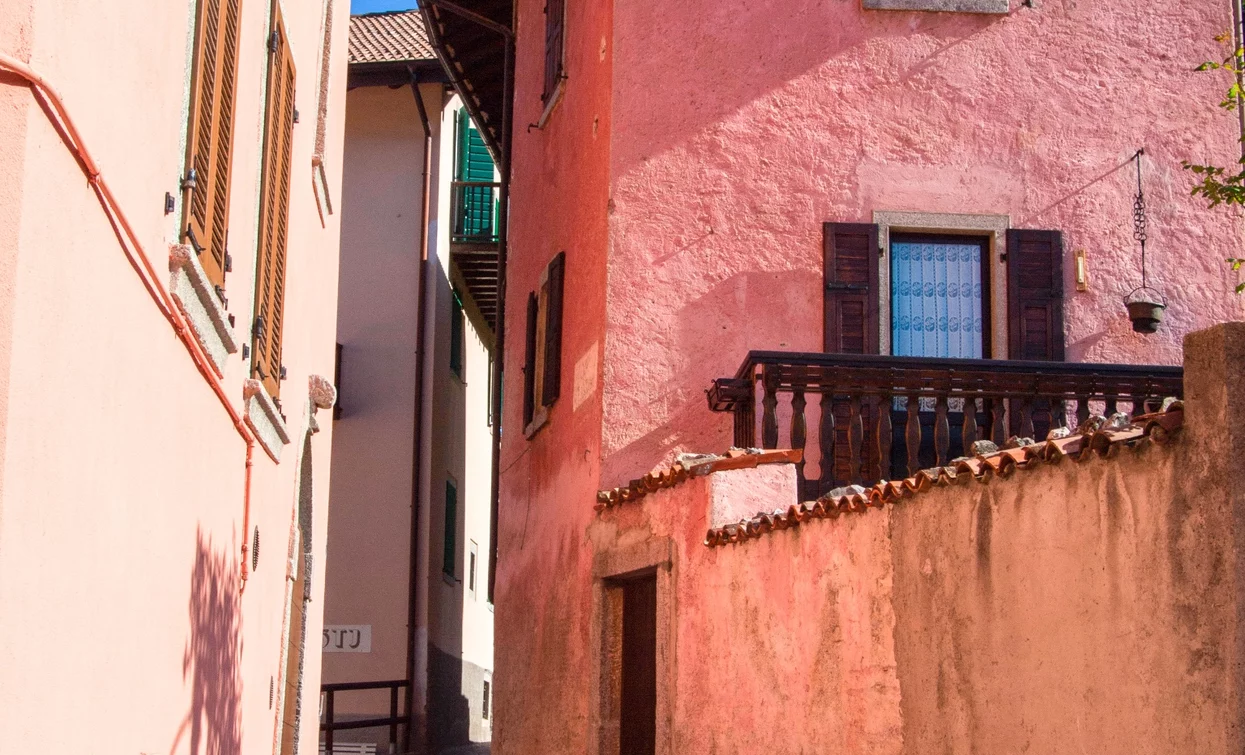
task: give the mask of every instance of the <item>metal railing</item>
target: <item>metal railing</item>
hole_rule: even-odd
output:
[[[499,242],[498,229],[498,219],[501,183],[490,182],[453,181],[451,185],[451,196],[452,218],[451,241],[455,243],[494,244]]]
[[[751,351],[733,378],[718,378],[707,392],[710,410],[734,414],[734,444],[739,447],[755,447],[758,425],[763,449],[778,448],[781,435],[785,447],[800,448],[817,461],[819,472],[815,479],[805,478],[807,459],[797,464],[801,495],[808,501],[841,486],[901,478],[928,467],[945,465],[955,457],[972,455],[974,441],[989,440],[1001,445],[1013,436],[1043,439],[1052,427],[1077,427],[1092,414],[1110,415],[1123,411],[1133,416],[1157,409],[1164,396],[1183,396],[1183,369],[1179,367],[898,357]],[[809,394],[819,395],[815,446],[809,454]]]
[[[323,736],[323,744],[326,755],[331,755],[334,751],[334,739],[336,731],[388,727],[390,753],[399,753],[399,727],[403,727],[403,734],[408,734],[410,722],[407,717],[399,713],[406,709],[401,703],[399,690],[406,690],[406,694],[410,694],[408,680],[390,680],[386,681],[335,683],[321,684],[322,704],[320,730]],[[389,717],[341,721],[335,718],[335,698],[338,693],[345,692],[376,691],[374,690],[389,690]]]

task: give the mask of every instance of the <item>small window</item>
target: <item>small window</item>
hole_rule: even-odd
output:
[[[451,578],[455,576],[457,521],[458,498],[456,485],[453,480],[447,480],[446,485],[444,523],[443,572]]]
[[[526,348],[524,372],[524,417],[525,435],[531,437],[546,421],[548,408],[552,406],[560,395],[562,322],[563,318],[563,295],[565,272],[565,252],[561,252],[551,262],[543,274],[539,291],[528,294]]]
[[[463,337],[463,306],[458,292],[454,289],[451,296],[450,337],[450,370],[460,379],[464,379],[463,360],[464,356]]]
[[[489,680],[484,680],[483,685],[482,714],[482,718],[486,720],[489,719],[490,713],[490,694],[491,690]]]
[[[547,105],[555,95],[558,87],[564,76],[564,64],[565,0],[546,0],[546,21],[545,72],[541,101]]]
[[[261,381],[271,397],[278,398],[282,376],[282,348],[285,276],[289,221],[291,158],[295,102],[295,69],[279,6],[274,4],[273,33],[269,49],[268,87],[265,119],[255,299],[255,319],[252,330],[251,376]]]
[[[989,276],[989,241],[987,237],[907,234],[891,233],[891,295],[892,354],[902,356],[979,359],[990,355]]]
[[[336,398],[333,409],[333,420],[341,419],[342,411],[342,361],[343,347],[341,343],[337,343],[335,350],[334,377],[334,385],[336,392]]]
[[[470,541],[469,546],[468,585],[468,589],[474,600],[476,596],[476,579],[478,551],[477,545],[474,541]]]

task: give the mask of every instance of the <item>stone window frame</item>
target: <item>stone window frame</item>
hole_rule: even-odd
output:
[[[657,603],[656,608],[656,755],[674,755],[673,741],[676,680],[674,672],[676,640],[674,544],[670,538],[658,538],[627,547],[610,549],[596,554],[593,566],[592,616],[590,641],[596,660],[590,679],[590,724],[593,734],[590,738],[589,755],[611,755],[619,750],[619,722],[608,718],[612,692],[606,684],[612,674],[612,659],[621,653],[621,615],[622,585],[630,578],[656,576]]]
[[[1010,12],[1009,0],[862,0],[862,9],[867,10],[902,11],[952,12],[1002,15]]]
[[[991,331],[990,355],[992,359],[1005,360],[1009,358],[1008,329],[1008,278],[1006,265],[1002,261],[1006,253],[1007,233],[1011,225],[1010,215],[982,214],[935,213],[906,211],[873,211],[873,223],[878,226],[879,242],[882,257],[878,272],[879,280],[878,290],[879,302],[878,318],[880,354],[892,355],[890,233],[907,233],[985,236],[989,238],[989,286],[990,294],[989,311]]]

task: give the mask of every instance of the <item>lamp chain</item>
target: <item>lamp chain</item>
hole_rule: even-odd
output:
[[[1144,149],[1139,149],[1135,156],[1137,171],[1137,193],[1134,204],[1133,215],[1135,229],[1134,238],[1140,243],[1141,255],[1142,289],[1147,287],[1146,259],[1147,223],[1145,198],[1142,183],[1142,171],[1141,158],[1145,153]]]

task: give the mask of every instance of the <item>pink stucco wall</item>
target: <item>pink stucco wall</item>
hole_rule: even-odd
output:
[[[1191,176],[1180,167],[1182,159],[1231,163],[1239,153],[1237,120],[1215,108],[1227,84],[1224,77],[1191,70],[1222,51],[1213,38],[1231,25],[1230,3],[1161,0],[1133,10],[1102,2],[1014,3],[1008,16],[863,11],[857,1],[791,3],[677,3],[664,7],[659,25],[645,4],[619,1],[615,9],[609,289],[604,387],[603,487],[625,483],[675,449],[701,451],[729,446],[729,418],[704,413],[703,390],[712,378],[732,375],[748,349],[822,350],[822,222],[871,222],[875,210],[1008,215],[1012,227],[1063,230],[1065,243],[1065,327],[1069,360],[1178,364],[1180,337],[1193,329],[1242,315],[1242,300],[1230,294],[1236,278],[1223,261],[1242,246],[1239,212],[1207,209],[1189,195]],[[1140,279],[1131,219],[1135,177],[1129,158],[1145,146],[1151,230],[1150,280],[1169,297],[1168,318],[1158,335],[1133,335],[1120,300]],[[1072,252],[1086,249],[1092,278],[1089,292],[1074,290]],[[665,44],[670,29],[677,29],[680,45]]]
[[[1015,1],[1007,16],[863,11],[858,0],[805,0],[793,3],[684,2],[653,6],[624,0],[568,4],[566,94],[543,129],[536,129],[543,68],[543,2],[519,0],[512,211],[497,604],[497,713],[494,746],[498,753],[591,751],[594,705],[583,670],[595,664],[592,560],[603,548],[644,541],[663,532],[684,545],[701,584],[681,579],[677,598],[690,634],[678,638],[678,725],[708,727],[680,735],[673,752],[823,751],[817,739],[781,739],[793,730],[825,734],[839,751],[894,751],[896,741],[985,746],[1017,724],[1012,707],[974,731],[943,730],[939,719],[976,722],[972,684],[998,691],[982,669],[944,669],[944,702],[909,696],[895,667],[916,646],[960,654],[945,636],[924,636],[894,614],[896,570],[912,568],[890,540],[906,513],[835,523],[822,540],[788,532],[739,557],[697,550],[705,522],[667,519],[693,504],[678,494],[597,520],[589,510],[594,489],[624,484],[680,451],[720,451],[731,444],[730,418],[707,412],[703,390],[713,378],[733,374],[748,349],[822,349],[822,222],[872,222],[875,211],[1007,215],[1009,227],[1061,230],[1065,241],[1065,330],[1070,360],[1178,364],[1186,332],[1244,314],[1226,263],[1242,243],[1239,214],[1192,200],[1182,159],[1232,162],[1239,153],[1237,122],[1216,108],[1227,81],[1191,69],[1221,52],[1213,38],[1232,24],[1229,3],[1159,0],[1141,10],[1082,0]],[[521,436],[523,304],[551,256],[567,251],[567,297],[561,396],[547,425],[530,441]],[[1159,335],[1133,335],[1120,300],[1139,277],[1132,233],[1133,153],[1145,146],[1151,229],[1150,276],[1171,304]],[[579,408],[568,399],[582,355],[599,343],[599,381]],[[1088,292],[1074,290],[1072,255],[1085,249],[1091,276]],[[981,637],[1004,662],[998,638],[1023,628],[1019,617]],[[1158,661],[1143,672],[1151,690],[1178,680]],[[1011,564],[993,584],[1029,590]],[[1020,505],[1007,532],[1036,531]],[[1040,719],[1068,743],[1080,735],[1050,717]],[[1135,552],[1171,564],[1153,538]],[[1105,545],[1068,540],[1100,563]],[[1083,575],[1085,595],[1106,596],[1108,587]],[[947,576],[940,601],[966,601]],[[1178,724],[1166,719],[1144,730],[1167,737]],[[1072,679],[1099,690],[1098,667]],[[933,623],[932,608],[913,607],[906,616]],[[741,684],[768,697],[723,694]],[[1108,668],[1104,685],[1132,683]],[[1132,732],[1119,741],[1150,747]]]
[[[750,497],[753,506],[771,510],[791,505],[790,495],[759,501],[749,483],[772,477],[774,467],[718,473],[736,478],[728,485],[706,477],[603,512],[587,531],[597,562],[656,541],[671,542],[671,596],[658,599],[673,639],[658,680],[674,689],[659,753],[757,753],[1097,752],[1108,753],[1231,752],[1239,751],[1239,612],[1244,593],[1235,567],[1240,557],[1237,487],[1219,461],[1241,444],[1241,402],[1231,397],[1245,351],[1245,326],[1231,329],[1202,333],[1192,345],[1185,429],[1174,441],[1015,472],[1012,478],[938,488],[881,509],[810,522],[738,544],[712,548],[703,545],[708,512]]]
[[[0,650],[0,751],[133,753],[272,752],[278,708],[269,701],[270,684],[280,689],[288,601],[287,556],[300,473],[311,475],[315,569],[323,569],[330,428],[321,411],[322,432],[311,437],[311,467],[302,464],[302,445],[311,424],[307,377],[333,374],[338,216],[318,212],[312,176],[324,5],[295,6],[286,2],[284,12],[299,79],[297,106],[304,115],[294,135],[284,353],[288,374],[282,396],[292,441],[278,465],[256,449],[250,522],[261,532],[260,564],[239,596],[245,448],[231,422],[140,282],[78,164],[26,87],[12,77],[0,77],[0,212],[5,218],[0,236],[0,439],[0,630],[10,639]],[[193,2],[135,2],[110,4],[5,2],[1,10],[0,48],[28,62],[56,86],[165,284],[169,245],[177,240],[177,213],[163,214],[164,192],[175,192],[183,166]],[[268,3],[243,3],[230,233],[234,269],[225,284],[240,339],[247,339],[253,295]],[[330,193],[339,194],[347,4],[336,3],[325,159]],[[314,651],[306,659],[302,751],[315,747],[319,657]],[[238,408],[248,365],[235,354],[225,362],[223,385]],[[322,582],[316,581],[307,633],[319,637]]]

